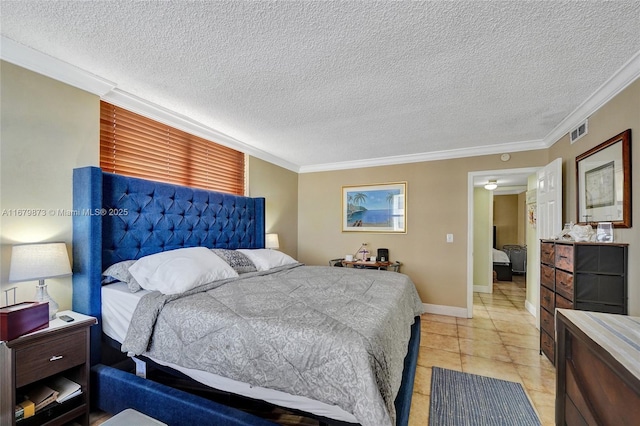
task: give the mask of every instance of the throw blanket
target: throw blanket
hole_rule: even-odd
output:
[[[403,365],[414,317],[424,311],[413,282],[405,275],[392,272],[309,266],[296,264],[265,272],[245,274],[238,278],[213,282],[179,295],[166,295],[156,292],[144,296],[138,304],[121,350],[132,355],[143,354],[190,368],[195,368],[247,383],[307,397],[340,407],[353,415],[364,426],[395,425],[394,401],[401,383]]]

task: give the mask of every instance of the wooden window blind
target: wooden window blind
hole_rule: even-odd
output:
[[[238,151],[190,134],[108,103],[101,100],[100,127],[100,167],[107,172],[224,192],[240,195],[244,195],[245,181],[245,155]]]

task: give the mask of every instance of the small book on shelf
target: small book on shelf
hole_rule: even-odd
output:
[[[57,391],[52,389],[43,383],[38,383],[28,389],[26,399],[33,402],[35,406],[35,411],[37,412],[52,403],[55,402],[58,395]]]
[[[56,400],[59,404],[78,395],[81,393],[81,385],[61,375],[54,377],[47,381],[47,385],[58,393]]]

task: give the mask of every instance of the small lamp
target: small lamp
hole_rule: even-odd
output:
[[[487,184],[484,185],[484,188],[491,191],[495,190],[498,187],[497,182],[496,180],[489,180]]]
[[[49,303],[49,311],[50,319],[54,319],[55,315],[58,310],[58,305],[49,295],[47,291],[47,286],[44,281],[46,278],[63,277],[72,275],[69,259],[65,243],[40,243],[36,244],[28,244],[16,245],[12,247],[12,252],[9,277],[9,282],[21,282],[25,281],[40,280],[36,288],[36,301],[45,301]]]
[[[274,233],[269,233],[265,235],[266,239],[265,243],[265,247],[269,249],[279,249],[279,241],[278,234]]]

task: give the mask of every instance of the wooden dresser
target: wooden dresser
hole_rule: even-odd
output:
[[[640,419],[640,317],[633,317],[611,314],[559,309],[556,318],[558,361],[556,368],[556,425],[637,425]]]
[[[542,240],[540,258],[540,350],[555,364],[555,336],[554,317],[556,308],[583,310],[608,313],[627,314],[627,291],[628,245],[612,243],[590,243],[549,240]]]

